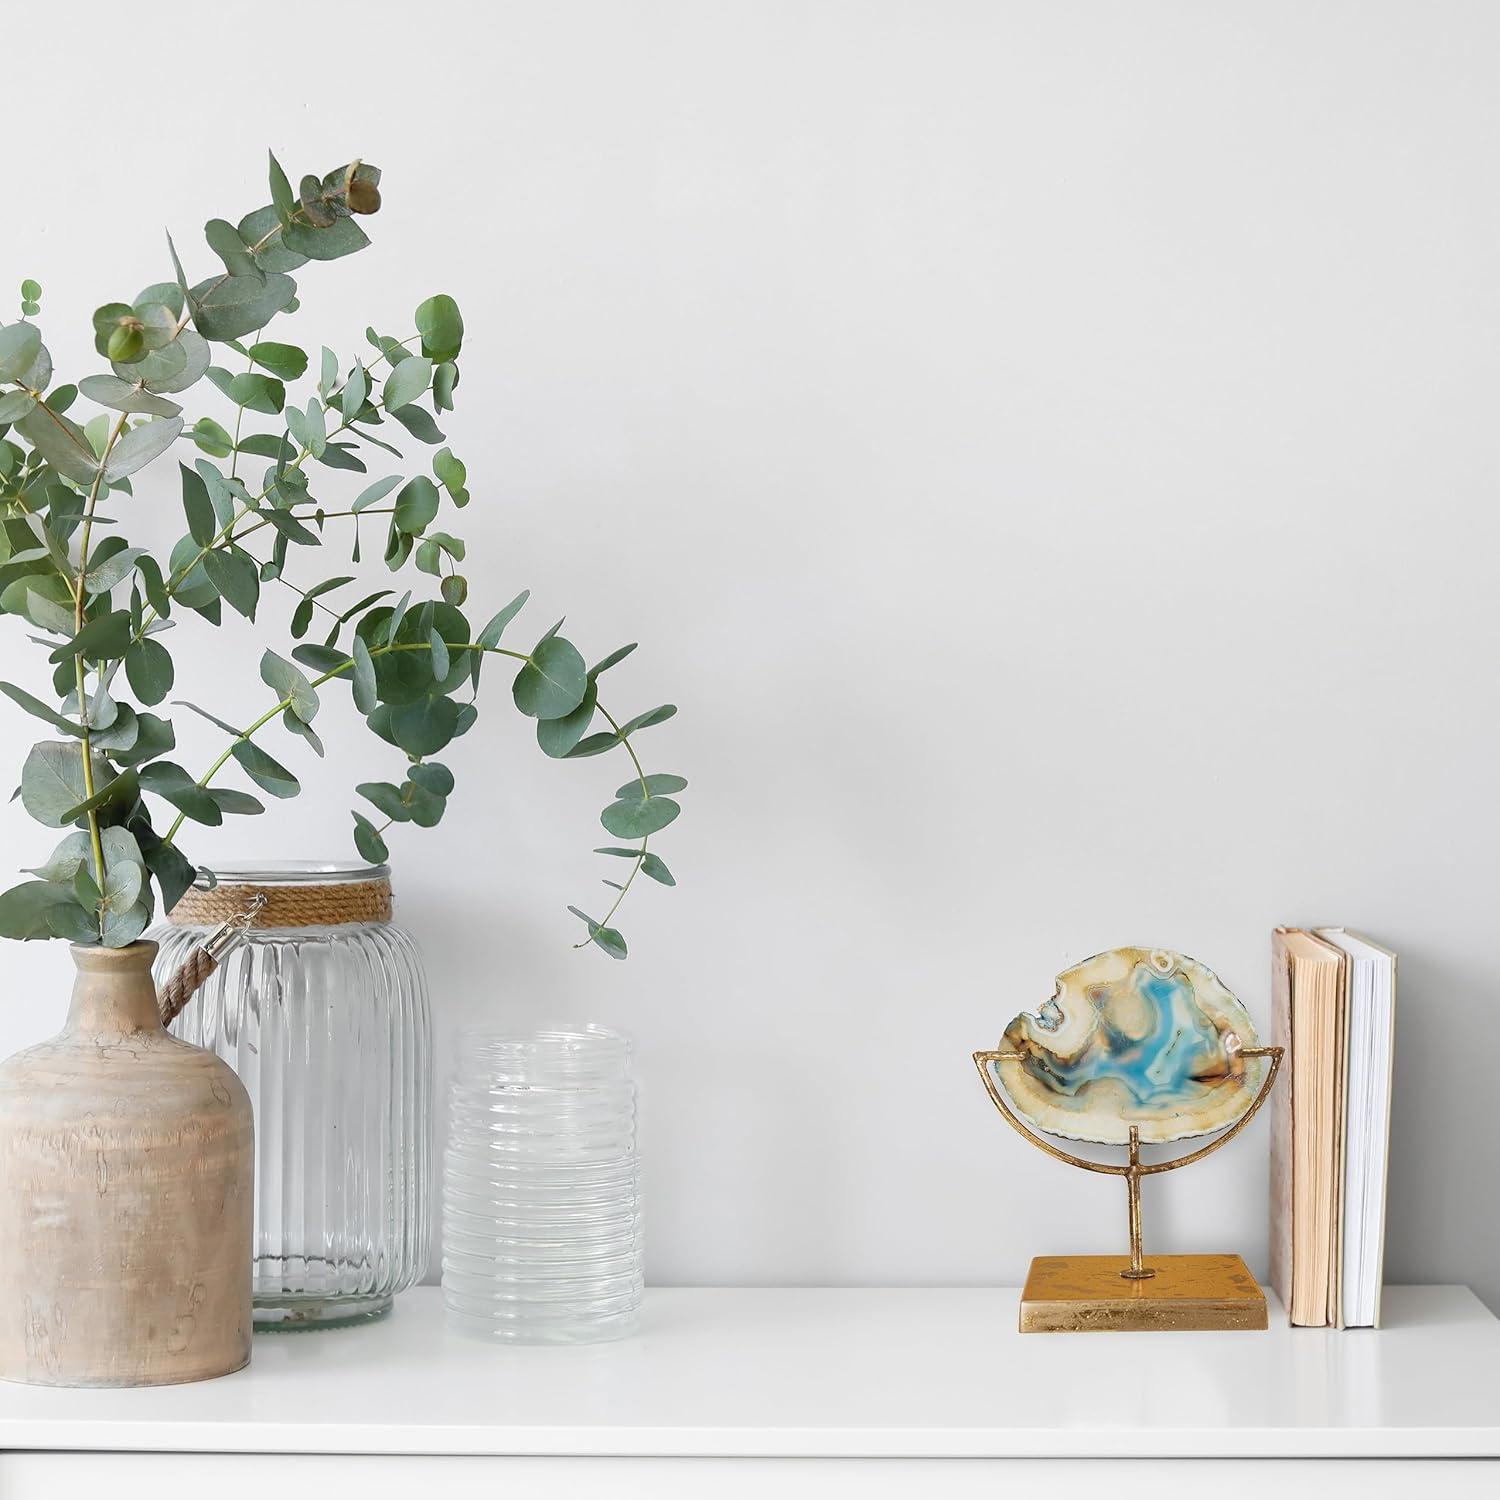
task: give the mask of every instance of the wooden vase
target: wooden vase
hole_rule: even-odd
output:
[[[151,971],[156,943],[138,942],[121,949],[73,946],[77,975],[66,1025],[56,1037],[0,1063],[0,1379],[59,1386],[143,1386],[203,1380],[239,1370],[250,1358],[254,1122],[249,1098],[232,1069],[212,1054],[169,1036],[160,1023]]]

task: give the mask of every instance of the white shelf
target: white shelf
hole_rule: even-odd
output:
[[[0,1450],[285,1454],[365,1454],[847,1458],[1500,1457],[1500,1325],[1464,1287],[1389,1289],[1385,1330],[1337,1333],[1288,1328],[1274,1304],[1269,1333],[1018,1335],[1016,1290],[653,1289],[639,1337],[621,1343],[573,1348],[492,1347],[447,1327],[434,1287],[406,1293],[386,1322],[336,1333],[258,1336],[249,1369],[216,1382],[152,1390],[66,1391],[0,1384]]]

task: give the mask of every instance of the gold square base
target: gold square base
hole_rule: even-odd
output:
[[[1146,1280],[1129,1280],[1119,1274],[1130,1266],[1128,1256],[1037,1257],[1032,1262],[1020,1302],[1020,1332],[1239,1330],[1265,1330],[1268,1326],[1265,1296],[1238,1255],[1147,1255],[1145,1265],[1157,1273]]]

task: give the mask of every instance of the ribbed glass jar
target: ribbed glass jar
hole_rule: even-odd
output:
[[[256,924],[197,992],[170,1029],[228,1062],[244,1083],[255,1109],[256,1172],[253,1294],[256,1326],[294,1329],[333,1326],[381,1316],[425,1271],[430,1228],[429,1170],[432,1057],[427,986],[416,944],[390,921],[389,870],[384,866],[278,863],[216,871],[217,886],[191,889],[152,937],[161,945],[155,971],[160,984],[222,917],[262,892],[268,901]]]
[[[636,1096],[627,1037],[599,1027],[583,1026],[518,1035],[488,1030],[460,1033],[456,1073],[449,1086],[443,1210],[443,1296],[450,1318],[467,1330],[497,1341],[524,1343],[588,1343],[627,1336],[637,1327],[644,1287],[640,1165],[636,1144]]]

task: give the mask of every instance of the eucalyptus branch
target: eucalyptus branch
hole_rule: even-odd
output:
[[[524,651],[499,644],[528,595],[521,593],[480,629],[465,617],[467,545],[443,513],[469,504],[468,473],[434,420],[453,409],[465,326],[455,301],[439,293],[415,308],[415,333],[400,341],[367,329],[374,353],[350,363],[323,349],[312,394],[288,395],[313,362],[295,343],[267,342],[262,331],[300,296],[285,266],[307,263],[310,275],[370,243],[353,218],[379,208],[379,170],[356,161],[293,186],[273,156],[269,172],[270,203],[238,219],[209,219],[203,236],[224,270],[192,285],[171,242],[172,277],[93,312],[94,345],[110,369],[46,391],[54,368],[36,323],[41,285],[23,280],[21,322],[0,325],[0,563],[6,566],[0,613],[20,615],[51,644],[57,707],[8,682],[0,692],[63,735],[33,744],[21,772],[21,802],[40,824],[68,831],[32,880],[0,894],[0,936],[128,945],[193,882],[194,868],[175,844],[187,817],[209,826],[263,806],[214,782],[230,758],[272,796],[296,796],[299,780],[255,741],[275,717],[317,746],[318,687],[344,676],[367,727],[409,757],[404,781],[359,783],[355,790],[385,821],[354,811],[354,846],[372,863],[389,857],[383,836],[394,823],[431,827],[443,817],[455,778],[434,756],[474,723],[482,655],[506,657],[518,666],[509,693],[548,758],[588,758],[624,746],[634,774],[599,816],[606,831],[631,845],[598,850],[632,863],[602,924],[575,908],[595,946],[623,959],[625,939],[608,924],[641,874],[666,886],[676,883],[648,841],[677,817],[682,777],[645,773],[631,736],[676,712],[667,704],[621,722],[598,703],[598,678],[635,648],[624,646],[590,668],[557,625]],[[317,612],[335,621],[325,643],[294,646],[291,661],[267,650],[259,669],[276,702],[242,730],[216,719],[229,741],[197,780],[169,759],[176,729],[152,709],[170,695],[176,672],[160,623],[174,602],[219,625],[226,607],[253,621],[265,584],[274,580],[299,597],[290,630],[300,640]],[[186,435],[215,460],[181,465],[188,535],[161,561],[116,530],[96,544],[111,489],[170,452],[185,434],[180,395],[215,367],[211,344],[232,348],[247,361],[242,375],[216,376],[236,408],[231,431],[205,416]],[[292,549],[322,546],[329,519],[355,518],[367,513],[387,518],[384,560],[393,575],[410,564],[435,580],[435,598],[410,608],[411,589],[393,606],[382,588],[339,610],[325,600],[353,576],[294,582],[284,575]],[[368,448],[389,451],[404,471],[373,480],[347,508],[328,510],[310,493],[309,460],[364,473]],[[388,416],[433,453],[408,469],[406,436],[391,442],[372,426]],[[239,477],[240,458],[253,453],[273,459],[257,495]],[[245,436],[253,412],[280,413],[280,430]],[[164,839],[151,821],[156,796],[177,809]],[[65,414],[79,396],[109,413],[81,423]],[[278,531],[267,561],[247,544],[268,526]],[[122,669],[136,704],[114,687]],[[351,655],[334,648],[346,623]]]

